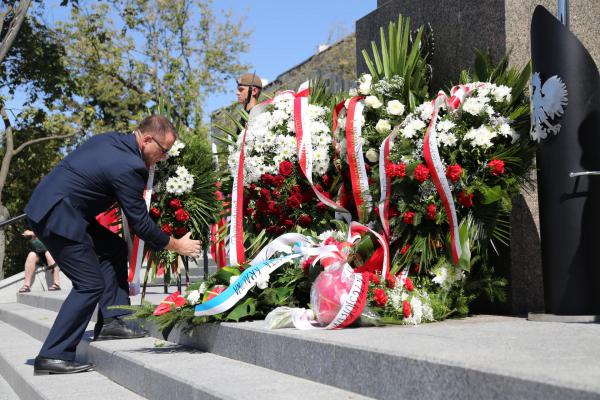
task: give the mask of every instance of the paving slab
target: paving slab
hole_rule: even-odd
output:
[[[89,342],[91,332],[87,332],[87,336],[78,349],[78,353],[82,358],[95,363],[99,372],[136,393],[150,399],[275,399],[292,400],[309,398],[338,399],[368,399],[368,397],[319,383],[274,371],[268,369],[150,337],[138,339]],[[44,339],[57,313],[50,311],[15,303],[0,305],[0,319],[39,339]]]
[[[3,339],[0,343],[0,373],[10,384],[13,392],[17,398],[32,400],[57,400],[74,399],[97,400],[129,400],[144,399],[138,395],[112,381],[98,372],[94,371],[84,373],[64,375],[49,375],[33,376],[33,359],[41,346],[41,342],[25,334],[19,330],[0,321],[0,335]],[[11,399],[10,395],[0,394],[0,399]]]

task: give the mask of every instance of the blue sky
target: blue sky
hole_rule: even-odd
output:
[[[243,17],[245,30],[252,30],[249,38],[250,48],[249,52],[241,55],[242,63],[247,64],[249,73],[255,70],[258,75],[271,81],[280,74],[305,60],[315,53],[318,45],[341,39],[355,30],[355,21],[376,9],[376,0],[306,0],[300,1],[278,0],[214,0],[213,5],[216,15],[220,15],[219,10],[231,9],[235,20]],[[206,100],[204,114],[206,120],[212,111],[235,101],[236,82],[232,80],[227,86],[227,93],[210,95]],[[48,0],[45,4],[44,19],[51,24],[68,18],[68,7],[58,7],[60,0]],[[19,108],[19,94],[13,99],[8,101],[9,107]],[[83,3],[91,3],[84,0]]]

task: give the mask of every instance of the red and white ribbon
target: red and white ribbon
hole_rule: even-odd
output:
[[[378,205],[379,215],[385,236],[389,241],[391,236],[389,220],[389,201],[391,193],[391,180],[386,171],[386,166],[389,165],[389,155],[395,139],[399,130],[399,127],[395,127],[391,134],[387,136],[380,147],[379,162],[380,195],[380,200]]]
[[[233,178],[232,193],[231,212],[229,236],[229,257],[231,265],[238,265],[244,263],[245,259],[244,250],[243,213],[244,172],[245,150],[245,144],[247,129],[246,127],[243,134],[238,162],[236,166],[236,171]]]
[[[133,240],[133,244],[130,256],[129,265],[129,273],[128,277],[129,287],[129,294],[131,297],[140,293],[140,278],[143,259],[144,241],[135,235]],[[153,189],[153,185],[155,170],[155,166],[151,166],[149,169],[149,173],[148,178],[143,195],[147,210],[149,211]],[[124,235],[129,235],[128,228]]]

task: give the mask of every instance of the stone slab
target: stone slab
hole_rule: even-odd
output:
[[[149,399],[164,399],[168,398],[183,399],[291,399],[313,398],[336,399],[368,399],[363,396],[336,388],[223,357],[150,337],[142,339],[89,342],[90,331],[87,335],[78,348],[78,354],[83,358],[95,363],[98,371],[112,380]],[[56,313],[16,303],[0,305],[0,319],[42,340],[49,330]]]
[[[34,376],[32,363],[35,356],[41,346],[40,342],[3,322],[0,322],[0,337],[4,338],[0,343],[0,373],[10,384],[12,389],[21,399],[34,400],[54,400],[75,399],[98,400],[134,400],[143,398],[115,383],[96,371],[67,375],[50,375]],[[3,394],[0,394],[0,399],[4,399]]]

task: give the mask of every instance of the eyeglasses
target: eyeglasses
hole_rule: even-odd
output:
[[[154,137],[151,137],[152,140],[158,145],[161,150],[161,152],[164,156],[165,155],[171,150],[166,148],[158,142]]]

